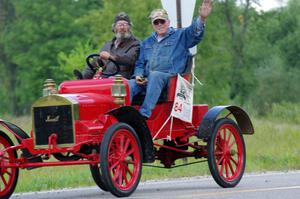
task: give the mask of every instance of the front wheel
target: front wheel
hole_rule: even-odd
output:
[[[116,123],[109,128],[105,134],[103,140],[101,144],[100,157],[100,162],[103,179],[107,187],[112,194],[118,197],[126,197],[130,195],[134,192],[137,187],[140,180],[142,169],[142,156],[141,145],[138,137],[133,128],[128,125],[124,123]]]
[[[244,172],[246,161],[246,155],[245,144],[240,129],[232,119],[223,118],[216,121],[212,135],[208,144],[208,162],[210,171],[214,179],[220,186],[225,188],[234,187],[238,184],[242,177]]]
[[[96,165],[90,165],[90,170],[93,178],[98,187],[104,191],[108,191],[108,189],[107,189],[103,179],[103,176],[101,172],[101,167],[100,163]],[[99,157],[101,155],[95,150],[94,153],[98,153]]]
[[[18,178],[19,170],[20,169],[16,167],[14,168],[10,168],[4,166],[10,163],[14,163],[16,158],[17,158],[17,154],[16,151],[5,151],[6,148],[13,146],[13,142],[11,140],[6,134],[1,131],[0,132],[0,197],[1,199],[5,199],[9,198],[12,194],[16,186]]]

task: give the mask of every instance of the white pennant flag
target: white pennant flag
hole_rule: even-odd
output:
[[[172,109],[171,116],[175,117],[182,120],[183,121],[191,123],[192,122],[193,104],[193,86],[186,80],[181,76],[178,74],[177,78],[176,89],[173,107]]]

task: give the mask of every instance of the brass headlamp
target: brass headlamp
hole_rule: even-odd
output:
[[[46,79],[43,86],[43,96],[48,96],[53,94],[57,94],[58,92],[56,88],[56,84],[54,80],[52,79]]]
[[[126,88],[124,84],[123,85],[123,80],[121,75],[116,75],[114,81],[114,83],[111,88],[112,96],[115,98],[114,103],[118,105],[121,105],[125,103],[125,98],[127,94],[126,92]]]

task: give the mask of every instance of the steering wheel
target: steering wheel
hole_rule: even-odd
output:
[[[93,54],[89,55],[86,59],[86,61],[87,65],[91,68],[90,69],[96,73],[102,66],[99,66],[99,61],[101,61],[100,56],[99,54]],[[116,68],[116,71],[112,73],[101,72],[101,75],[104,75],[110,77],[108,76],[113,76],[119,73],[120,71],[120,67],[118,63],[110,58],[108,60],[114,64]],[[105,64],[104,66],[103,72],[106,69]]]

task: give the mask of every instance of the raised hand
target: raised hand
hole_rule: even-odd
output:
[[[210,15],[212,8],[212,1],[210,0],[203,0],[203,2],[201,6],[199,8],[199,16],[203,22],[205,21],[206,17]]]

